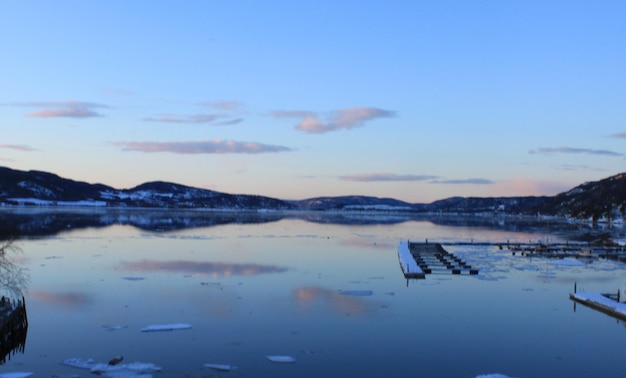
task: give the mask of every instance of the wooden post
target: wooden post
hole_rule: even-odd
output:
[[[577,293],[577,284],[575,281],[574,286],[574,293]]]

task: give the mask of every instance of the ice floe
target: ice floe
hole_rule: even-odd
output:
[[[130,281],[140,281],[145,279],[145,277],[134,277],[129,276],[125,277],[122,277],[122,279]]]
[[[178,330],[189,329],[193,327],[189,324],[183,323],[174,323],[170,324],[161,324],[151,325],[141,328],[141,332],[154,332],[167,331]]]
[[[151,373],[160,372],[162,368],[152,363],[134,362],[126,364],[112,365],[105,363],[97,363],[92,359],[90,358],[86,360],[79,358],[69,358],[62,362],[63,365],[90,370],[91,373],[109,377],[138,378],[148,378],[152,377]]]
[[[497,373],[493,374],[487,374],[476,376],[476,378],[513,378],[509,376]]]
[[[110,331],[120,330],[123,329],[128,328],[128,325],[103,325],[103,329],[104,328]]]
[[[219,371],[228,371],[236,369],[238,367],[228,364],[221,364],[209,363],[205,363],[204,366],[211,369]]]
[[[582,262],[577,260],[556,260],[555,261],[551,261],[548,263],[552,265],[567,266],[582,266],[586,265]]]
[[[279,363],[293,363],[297,360],[294,357],[286,355],[267,355],[266,357],[270,362]]]
[[[5,373],[0,373],[0,378],[24,378],[32,376],[34,374],[31,372],[7,372]]]

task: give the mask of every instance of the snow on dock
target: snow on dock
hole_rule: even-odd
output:
[[[425,274],[438,273],[467,274],[478,274],[478,270],[473,268],[465,262],[453,254],[445,250],[440,243],[420,243],[412,242],[408,241],[401,241],[398,247],[398,255],[403,272],[406,278],[425,278]]]
[[[619,319],[626,321],[626,303],[623,303],[611,298],[608,294],[596,293],[583,292],[581,293],[570,293],[570,299]]]
[[[401,241],[398,246],[398,255],[401,268],[406,278],[425,278],[425,273],[417,264],[409,248],[409,240],[405,241]]]

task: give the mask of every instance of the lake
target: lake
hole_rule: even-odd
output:
[[[24,353],[13,354],[0,368],[0,372],[30,371],[37,377],[91,376],[90,371],[61,364],[65,359],[78,358],[104,363],[121,354],[124,363],[149,362],[162,368],[154,377],[336,377],[357,376],[474,377],[495,372],[512,377],[623,377],[626,331],[624,323],[569,300],[575,281],[579,291],[616,292],[626,281],[626,264],[605,259],[565,260],[515,255],[508,249],[482,245],[444,246],[480,270],[478,275],[431,274],[420,280],[405,280],[398,263],[397,245],[402,240],[443,242],[566,242],[581,236],[607,235],[623,241],[624,230],[560,223],[555,221],[500,218],[415,217],[403,214],[359,214],[273,213],[261,214],[142,211],[0,211],[2,228],[24,235],[16,244],[23,251],[13,256],[16,263],[25,268],[28,280],[25,291],[29,325]],[[192,328],[162,332],[141,332],[143,326],[186,323]],[[295,363],[269,362],[267,355],[294,357]],[[228,372],[205,368],[206,363],[237,366]]]

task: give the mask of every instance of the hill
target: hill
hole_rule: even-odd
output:
[[[0,206],[88,206],[125,208],[165,208],[231,210],[292,210],[315,211],[360,211],[465,214],[485,214],[544,215],[598,221],[622,222],[626,214],[626,173],[621,173],[599,181],[584,183],[568,191],[555,196],[499,197],[454,197],[435,201],[429,204],[409,203],[395,199],[364,196],[319,197],[295,201],[290,201],[256,195],[230,194],[163,181],[148,182],[129,189],[118,189],[102,184],[91,184],[64,178],[48,172],[15,170],[0,166]]]
[[[130,189],[117,189],[101,184],[90,184],[66,179],[50,173],[35,171],[19,171],[0,166],[0,205],[9,206],[87,206],[110,207],[155,208],[192,208],[215,209],[250,210],[268,209],[281,210],[293,209],[294,205],[282,200],[256,195],[242,195],[228,194],[210,190],[194,188],[178,184],[160,181],[145,183]]]

